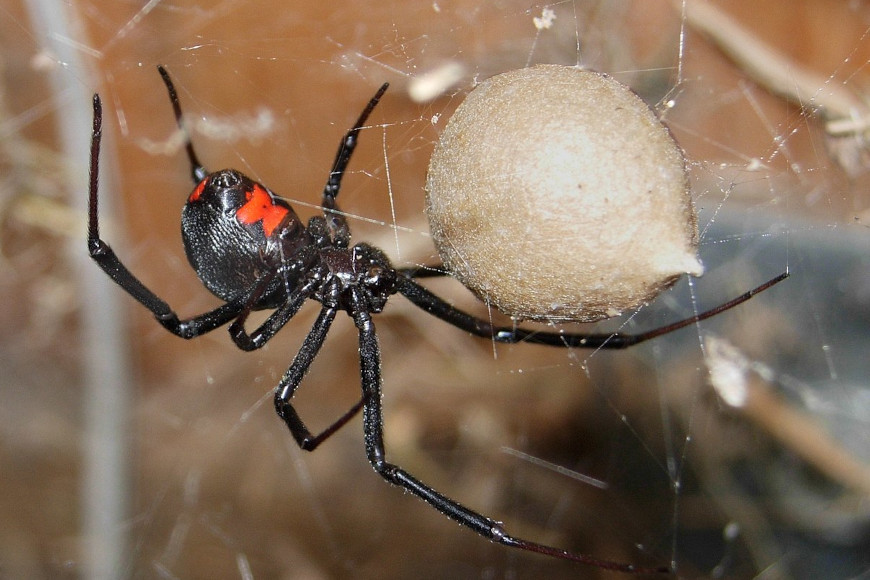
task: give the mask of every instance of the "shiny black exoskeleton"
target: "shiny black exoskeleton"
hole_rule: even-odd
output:
[[[252,310],[277,308],[302,284],[309,282],[321,285],[310,297],[322,302],[331,300],[340,310],[348,310],[353,300],[352,293],[358,291],[372,312],[380,312],[391,294],[395,293],[395,273],[388,259],[381,251],[362,243],[349,249],[344,244],[339,244],[323,216],[313,216],[306,228],[289,203],[237,171],[229,169],[213,173],[202,179],[188,199],[182,213],[182,235],[188,260],[206,287],[222,300],[229,302],[246,297],[256,287],[257,297],[250,301]]]
[[[376,93],[341,142],[322,195],[323,215],[314,217],[305,226],[287,202],[232,168],[210,173],[199,163],[188,135],[185,145],[195,186],[182,212],[182,233],[187,257],[204,285],[224,303],[210,311],[184,320],[134,276],[100,237],[98,210],[98,169],[102,127],[101,99],[95,94],[90,169],[88,247],[91,257],[119,286],[148,309],[167,330],[189,340],[229,323],[230,336],[239,348],[250,351],[264,346],[298,311],[309,298],[322,303],[319,316],[275,390],[275,408],[301,449],[313,450],[362,410],[366,456],[379,475],[429,503],[443,514],[484,537],[507,546],[623,572],[636,573],[669,573],[667,568],[648,569],[598,559],[510,536],[500,523],[470,509],[436,491],[386,459],[382,424],[380,354],[372,314],[381,312],[392,294],[400,293],[423,310],[464,331],[499,342],[514,343],[521,341],[560,347],[623,348],[693,324],[739,304],[786,277],[787,273],[721,306],[679,322],[640,334],[574,334],[525,330],[514,326],[498,327],[456,309],[417,283],[414,278],[445,274],[440,268],[394,269],[382,251],[366,244],[350,245],[350,228],[336,203],[341,181],[365,122],[388,87],[385,83]],[[321,347],[338,310],[348,313],[358,330],[362,393],[359,401],[320,434],[313,435],[295,412],[291,399]],[[178,126],[183,130],[181,107],[173,83],[164,68],[157,67],[166,85]],[[244,325],[252,310],[273,309],[267,320],[249,334]]]
[[[310,256],[296,256],[311,244],[300,219],[286,202],[235,170],[222,170],[204,178],[189,197],[182,213],[182,235],[188,260],[206,287],[217,296],[227,302],[242,298],[256,286],[267,272],[275,272],[275,276],[252,305],[252,309],[275,308],[286,298],[288,288],[295,287],[299,281],[301,266],[289,266],[301,260],[310,261]]]

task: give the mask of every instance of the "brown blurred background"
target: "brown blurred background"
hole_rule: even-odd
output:
[[[191,187],[185,157],[170,141],[175,125],[155,64],[165,64],[175,79],[200,158],[208,168],[236,167],[290,199],[303,217],[313,216],[339,138],[380,83],[393,84],[365,130],[339,198],[356,238],[383,247],[401,267],[435,261],[422,210],[426,165],[439,131],[476,79],[536,63],[583,64],[629,84],[662,113],[689,158],[708,274],[688,285],[685,281],[636,316],[588,328],[595,331],[648,329],[726,300],[788,268],[794,275],[777,289],[703,325],[621,353],[494,345],[442,324],[397,297],[377,319],[382,352],[388,452],[392,459],[445,493],[502,521],[516,535],[613,560],[648,565],[676,565],[682,577],[848,577],[868,570],[867,489],[813,465],[801,443],[774,432],[764,419],[729,410],[709,389],[703,337],[710,331],[729,340],[761,367],[792,428],[818,428],[860,468],[866,466],[868,399],[866,394],[868,201],[863,137],[830,138],[816,102],[797,103],[769,92],[664,0],[569,2],[546,6],[518,1],[356,2],[339,7],[303,2],[73,2],[64,6],[82,27],[66,37],[41,35],[22,1],[6,0],[0,20],[0,188],[0,578],[87,577],[95,540],[84,532],[89,517],[86,460],[95,445],[87,424],[105,413],[124,418],[113,441],[123,453],[117,501],[124,515],[106,530],[123,548],[109,575],[120,578],[456,578],[597,577],[598,571],[494,546],[380,480],[366,463],[358,419],[311,455],[299,451],[274,413],[270,394],[317,314],[313,304],[260,352],[241,353],[221,329],[189,343],[171,336],[118,288],[109,287],[110,303],[88,288],[105,276],[83,258],[88,126],[78,136],[75,160],[63,146],[62,124],[74,106],[90,120],[89,97],[98,90],[104,101],[104,235],[134,272],[183,316],[203,312],[216,304],[191,271],[181,249],[178,213]],[[868,89],[870,6],[865,2],[728,0],[715,3],[750,32],[823,80],[819,93],[842,86],[860,96]],[[299,394],[299,410],[312,428],[329,424],[356,400],[359,386],[355,331],[348,320],[339,320]],[[414,78],[450,63],[461,65],[459,79],[431,101],[417,104],[407,95]],[[94,398],[93,367],[120,356],[119,401]],[[426,283],[463,309],[498,319],[455,281]],[[524,459],[530,456],[605,481],[604,491]],[[82,308],[95,305],[113,334],[89,335]],[[77,55],[73,63],[47,48],[59,42]],[[555,11],[551,27],[534,22]]]

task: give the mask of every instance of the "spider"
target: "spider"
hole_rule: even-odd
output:
[[[448,274],[442,268],[394,268],[383,251],[362,242],[351,246],[350,228],[336,201],[343,177],[365,123],[389,85],[383,83],[341,141],[322,195],[323,213],[303,223],[288,202],[233,168],[209,173],[198,160],[189,134],[185,131],[177,92],[165,67],[157,67],[167,90],[177,125],[185,136],[185,148],[195,186],[182,211],[181,230],[187,257],[203,284],[224,303],[198,316],[183,319],[127,269],[99,233],[98,204],[99,155],[102,131],[102,107],[99,95],[94,95],[90,160],[88,250],[93,260],[125,291],[147,308],[165,329],[186,340],[198,337],[228,323],[231,340],[244,352],[262,348],[311,298],[321,304],[317,319],[276,388],[274,398],[276,411],[301,449],[311,452],[362,411],[366,455],[374,470],[387,481],[419,497],[441,513],[488,539],[506,546],[626,573],[669,573],[668,567],[650,569],[596,558],[511,536],[500,522],[479,513],[437,491],[387,459],[383,435],[379,346],[372,315],[381,312],[392,295],[399,293],[426,312],[468,333],[503,343],[525,342],[561,347],[622,349],[690,325],[738,305],[787,277],[788,272],[714,309],[663,327],[638,334],[573,334],[535,331],[516,327],[499,327],[457,309],[416,282],[415,278]],[[359,401],[319,434],[311,433],[290,402],[320,348],[339,310],[349,314],[358,330],[362,393]],[[273,310],[259,327],[249,332],[244,326],[252,310]]]

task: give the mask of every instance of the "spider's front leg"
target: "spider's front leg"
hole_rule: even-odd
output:
[[[442,275],[437,270],[430,274],[420,274],[410,270],[403,270],[399,280],[398,291],[421,309],[453,326],[477,336],[503,343],[517,343],[522,342],[568,348],[585,348],[624,349],[672,332],[718,315],[747,301],[756,295],[767,290],[787,278],[789,273],[785,272],[750,290],[722,304],[684,319],[650,330],[635,334],[615,332],[602,334],[550,332],[526,329],[513,326],[497,326],[488,321],[471,315],[452,306],[426,288],[414,282],[412,278]]]
[[[574,561],[614,571],[636,574],[667,574],[671,571],[666,568],[651,569],[599,559],[522,539],[509,535],[500,522],[468,508],[427,485],[400,467],[387,461],[383,435],[383,422],[381,396],[380,353],[374,325],[370,313],[358,306],[362,301],[358,300],[352,315],[359,332],[359,345],[363,397],[362,401],[364,433],[367,457],[377,473],[390,483],[397,485],[421,499],[449,518],[470,529],[485,538],[503,545],[552,557]]]

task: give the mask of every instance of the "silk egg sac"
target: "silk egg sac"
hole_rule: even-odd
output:
[[[698,232],[682,151],[651,108],[627,87],[606,75],[562,65],[540,65],[495,76],[475,86],[449,120],[431,157],[426,186],[426,210],[435,244],[447,270],[482,300],[515,319],[588,322],[614,316],[648,302],[684,274],[699,276],[704,270],[697,256]]]

